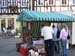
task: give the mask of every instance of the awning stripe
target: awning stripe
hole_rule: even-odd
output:
[[[39,12],[28,10],[23,10],[20,14],[17,20],[18,21],[23,21],[21,20],[26,21],[58,21],[56,22],[63,21],[61,22],[65,21],[69,21],[67,22],[71,21],[75,21],[73,17],[61,14],[57,12]]]

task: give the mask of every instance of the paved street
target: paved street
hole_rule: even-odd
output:
[[[17,52],[16,51],[16,44],[17,42],[21,42],[21,39],[12,38],[10,39],[0,39],[0,56],[22,56]]]
[[[72,47],[69,52],[68,56],[75,56],[75,47]]]
[[[75,47],[73,47],[69,49],[68,52],[68,56],[75,56]],[[62,52],[58,55],[56,56],[62,56]]]
[[[20,53],[16,52],[16,43],[21,42],[21,39],[13,38],[9,39],[0,39],[0,56],[21,56]],[[68,56],[75,56],[75,47],[71,48],[68,52]],[[58,55],[56,56],[62,56],[61,53]]]

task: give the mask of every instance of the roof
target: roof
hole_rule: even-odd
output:
[[[59,22],[70,22],[74,21],[74,18],[71,16],[66,15],[56,12],[41,12],[29,10],[22,10],[22,11],[17,19],[17,21],[46,21]]]

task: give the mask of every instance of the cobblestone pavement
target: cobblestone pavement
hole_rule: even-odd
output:
[[[21,39],[12,38],[10,39],[0,39],[0,56],[21,56],[16,50],[16,43],[21,42]]]

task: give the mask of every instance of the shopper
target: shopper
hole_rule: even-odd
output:
[[[68,27],[65,25],[63,25],[60,33],[60,37],[62,44],[62,46],[63,56],[67,56],[67,50],[66,45],[67,47],[67,41],[68,31]]]
[[[60,42],[59,38],[60,32],[57,26],[53,25],[52,28],[53,26],[54,34],[53,38],[54,44],[55,49],[54,47],[54,53],[57,53],[57,55],[60,51],[59,42]]]
[[[41,29],[41,36],[45,37],[44,38],[45,47],[46,55],[47,56],[54,56],[53,50],[54,52],[53,48],[54,50],[53,43],[54,45],[52,38],[53,40],[53,32],[54,34],[52,27],[51,28],[48,22],[45,22],[43,27]]]

